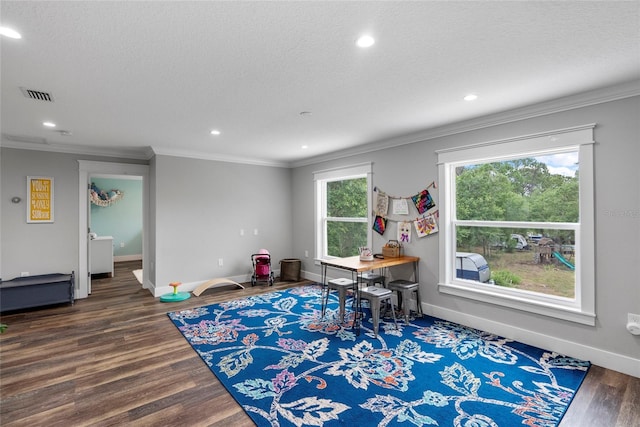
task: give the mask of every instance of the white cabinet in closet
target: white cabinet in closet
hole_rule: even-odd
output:
[[[112,278],[114,273],[113,248],[113,236],[99,236],[90,240],[91,250],[90,248],[91,256],[91,268],[90,273],[93,274],[109,273]]]

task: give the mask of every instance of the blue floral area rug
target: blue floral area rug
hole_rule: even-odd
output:
[[[589,363],[530,346],[477,330],[431,317],[413,318],[409,324],[399,320],[397,331],[392,319],[382,319],[378,336],[374,338],[369,311],[365,308],[361,332],[358,336],[351,326],[355,312],[350,311],[344,323],[337,322],[338,303],[333,292],[324,320],[321,315],[321,287],[315,284],[167,314],[194,349],[258,426],[449,426],[472,427],[557,426],[589,369]]]

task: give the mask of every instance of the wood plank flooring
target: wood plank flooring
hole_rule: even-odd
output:
[[[131,271],[141,266],[139,262],[117,263],[114,278],[93,279],[93,294],[87,299],[71,304],[3,315],[1,321],[10,327],[0,338],[0,425],[5,426],[253,426],[252,421],[219,382],[166,316],[166,312],[220,302],[238,297],[299,285],[290,283],[276,283],[273,288],[265,286],[248,287],[244,290],[229,287],[207,290],[201,296],[177,303],[161,303],[139,285]],[[640,427],[640,379],[599,367],[593,366],[559,427]]]

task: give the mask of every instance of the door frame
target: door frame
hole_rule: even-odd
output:
[[[78,243],[79,255],[78,274],[76,278],[76,290],[75,295],[76,299],[88,298],[89,292],[89,232],[88,228],[89,206],[89,187],[92,175],[125,175],[142,177],[142,209],[143,237],[142,241],[143,255],[143,288],[151,289],[152,287],[147,277],[149,261],[149,252],[148,248],[149,236],[149,165],[117,163],[78,160],[79,166],[78,192],[79,208],[79,238]]]

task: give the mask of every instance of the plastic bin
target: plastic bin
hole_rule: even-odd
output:
[[[301,260],[297,259],[282,259],[280,262],[280,281],[301,281]]]

